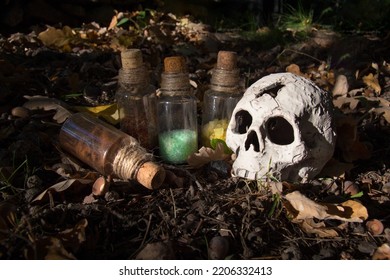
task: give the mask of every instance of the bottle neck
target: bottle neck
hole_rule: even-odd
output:
[[[189,81],[188,73],[162,73],[161,78],[161,85],[160,89],[163,96],[180,96],[187,95],[191,93],[191,87]]]
[[[123,68],[119,70],[118,81],[119,85],[125,87],[133,87],[138,85],[143,86],[148,84],[149,82],[149,78],[148,73],[145,67],[137,67],[139,68],[135,68],[129,69]]]
[[[239,84],[240,80],[239,73],[239,69],[230,70],[218,69],[214,69],[210,83],[210,89],[214,91],[230,93],[236,93],[239,89],[240,88]]]

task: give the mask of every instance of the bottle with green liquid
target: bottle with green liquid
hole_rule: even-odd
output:
[[[188,156],[197,151],[198,147],[197,109],[197,101],[191,89],[189,80],[189,76],[184,57],[178,56],[164,58],[164,70],[161,75],[160,96],[157,102],[158,130],[158,139],[161,158],[167,163],[178,164],[183,164],[187,162]]]
[[[218,52],[217,65],[212,71],[212,77],[210,83],[210,88],[205,93],[203,98],[201,140],[203,146],[210,147],[212,140],[217,139],[225,141],[226,135],[226,130],[234,109],[236,105],[243,95],[243,89],[240,85],[240,81],[239,70],[236,65],[237,63],[237,55],[235,52],[223,51]]]

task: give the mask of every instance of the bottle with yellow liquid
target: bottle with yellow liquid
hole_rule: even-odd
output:
[[[239,70],[236,65],[237,63],[237,55],[235,52],[223,51],[218,52],[217,66],[213,70],[210,85],[210,89],[205,92],[203,100],[201,137],[202,145],[206,147],[211,147],[211,140],[218,139],[225,141],[226,135],[226,130],[234,109],[236,105],[243,95],[243,90],[240,84]]]

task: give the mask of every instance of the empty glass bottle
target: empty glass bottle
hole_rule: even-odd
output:
[[[165,58],[164,63],[164,70],[161,76],[161,88],[160,86],[161,95],[157,102],[158,128],[158,134],[160,155],[164,161],[175,164],[181,164],[186,162],[189,155],[197,151],[198,147],[197,114],[197,101],[191,89],[189,81],[189,77],[184,58],[179,56]]]
[[[127,49],[121,53],[122,68],[119,70],[118,85],[118,89],[116,93],[120,123],[121,130],[137,139],[142,146],[151,150],[157,146],[156,103],[156,89],[153,85],[149,84],[149,77],[147,69],[143,63],[142,54],[139,49]]]
[[[211,145],[210,141],[214,139],[220,139],[225,141],[226,134],[226,130],[234,109],[236,105],[242,96],[243,90],[240,85],[240,81],[239,70],[236,65],[237,63],[237,56],[235,52],[221,51],[218,54],[217,64],[213,71],[209,89],[205,92],[203,100],[202,117],[201,142],[203,146],[210,147]]]

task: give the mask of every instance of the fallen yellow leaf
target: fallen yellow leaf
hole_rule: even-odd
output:
[[[119,114],[117,109],[117,105],[115,102],[114,104],[104,105],[94,107],[82,106],[76,106],[74,107],[77,111],[82,112],[88,112],[94,115],[95,116],[104,118],[104,119],[110,123],[115,125],[119,123]]]
[[[366,76],[363,77],[363,82],[368,86],[372,88],[378,95],[381,91],[381,88],[379,84],[379,82],[376,76],[375,76],[371,73]]]
[[[60,48],[69,45],[71,39],[74,37],[72,29],[68,26],[64,26],[63,29],[57,29],[53,27],[49,27],[44,31],[38,34],[38,38],[41,40],[44,45],[52,47],[53,46]]]

